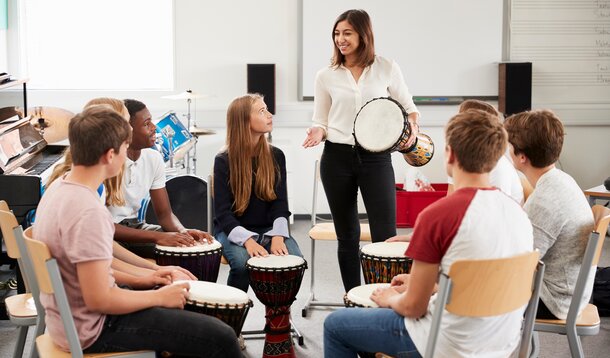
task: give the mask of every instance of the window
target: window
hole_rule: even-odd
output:
[[[25,0],[20,3],[20,64],[22,76],[30,78],[28,85],[30,89],[91,90],[164,90],[173,88],[174,61],[173,50],[173,0],[86,0]]]

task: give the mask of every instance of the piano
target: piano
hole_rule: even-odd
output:
[[[63,158],[63,154],[68,145],[49,145],[38,130],[34,128],[30,122],[30,117],[20,118],[16,116],[0,122],[0,199],[5,200],[13,211],[18,221],[25,227],[29,226],[28,216],[35,211],[42,194],[43,189],[55,165]]]
[[[30,122],[30,117],[20,118],[14,115],[13,117],[0,121],[0,200],[5,200],[15,215],[19,223],[25,228],[31,225],[32,219],[48,180],[54,167],[63,160],[63,154],[68,145],[49,145],[38,130],[34,128]],[[0,264],[15,264],[6,254],[6,250],[3,244],[0,253]],[[18,287],[18,293],[26,292],[20,273],[17,267]]]

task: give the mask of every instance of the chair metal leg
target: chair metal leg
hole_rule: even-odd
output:
[[[539,339],[538,332],[534,331],[532,333],[530,353],[530,358],[537,358],[539,354],[539,350],[540,344]]]
[[[315,241],[317,240],[310,239],[311,243],[311,247],[310,284],[310,294],[302,310],[302,317],[307,317],[307,313],[310,308],[312,309],[315,307],[344,307],[344,304],[339,302],[322,302],[315,299],[314,287],[315,273]]]
[[[15,358],[21,358],[23,354],[25,343],[27,336],[29,326],[20,326],[15,348],[13,356]]]
[[[576,327],[573,327],[573,329],[567,329],[566,335],[567,335],[569,345],[571,353],[572,358],[579,358],[584,357],[584,353],[583,351],[581,342],[579,337],[576,331]]]
[[[250,331],[242,331],[241,334],[245,340],[256,339],[265,339],[266,332],[263,330],[254,330]],[[292,339],[297,338],[298,346],[304,346],[304,338],[303,336],[296,326],[291,317],[290,319],[291,327],[290,331]]]

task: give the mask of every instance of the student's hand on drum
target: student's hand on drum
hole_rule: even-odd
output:
[[[302,145],[305,148],[313,147],[319,144],[324,138],[324,136],[325,132],[323,128],[317,127],[311,127],[307,129],[306,133],[307,135],[305,140]]]
[[[164,246],[191,246],[195,245],[195,241],[188,233],[172,232],[159,232],[160,235],[156,242],[156,244]]]
[[[246,249],[250,257],[268,256],[268,253],[266,249],[262,246],[256,242],[256,240],[250,238],[243,244]]]
[[[386,288],[377,288],[371,295],[371,300],[378,304],[382,308],[386,308],[390,307],[390,298],[400,293],[392,287]]]
[[[191,237],[197,241],[204,243],[212,243],[214,239],[213,236],[206,232],[194,229],[187,229],[186,231]]]
[[[159,269],[169,269],[172,281],[173,282],[179,280],[198,280],[196,276],[195,276],[189,271],[179,266],[159,266]]]
[[[395,276],[394,276],[391,281],[391,287],[395,289],[397,292],[401,293],[405,292],[408,286],[408,284],[410,280],[410,275],[408,274],[400,274]]]
[[[178,308],[183,309],[185,304],[188,297],[188,292],[190,288],[189,283],[185,282],[180,282],[182,283],[173,284],[163,287],[158,290],[154,291],[159,297],[159,302],[158,306],[162,307],[171,308]]]
[[[270,248],[271,254],[278,255],[288,255],[288,251],[284,241],[284,237],[280,236],[273,236],[271,242],[271,246]]]
[[[384,241],[386,242],[409,242],[411,239],[411,234],[407,235],[397,235],[389,238]]]

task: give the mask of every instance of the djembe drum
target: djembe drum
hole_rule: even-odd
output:
[[[360,258],[362,270],[366,284],[377,283],[390,283],[393,277],[399,274],[409,273],[412,262],[412,259],[404,255],[408,246],[408,242],[378,242],[363,246],[360,250]]]
[[[388,283],[374,283],[358,286],[353,288],[344,295],[344,303],[346,307],[376,308],[379,307],[377,304],[370,299],[371,294],[378,288],[386,288],[391,285]],[[358,352],[358,355],[362,358],[375,358],[376,353],[368,352]]]
[[[426,134],[418,133],[415,143],[408,148],[401,150],[411,134],[411,129],[408,119],[408,114],[402,105],[397,101],[389,97],[379,97],[371,100],[364,104],[356,115],[353,128],[353,135],[358,146],[370,152],[387,152],[400,151],[408,164],[418,167],[426,164],[432,159],[434,152],[434,145],[431,138]]]
[[[179,282],[188,282],[190,286],[189,295],[185,307],[186,310],[192,311],[212,316],[221,320],[233,328],[238,337],[241,332],[242,328],[249,310],[253,304],[246,293],[236,288],[211,282],[190,281],[176,281]]]
[[[298,293],[307,264],[305,260],[298,256],[291,255],[281,256],[271,255],[266,257],[254,257],[249,259],[246,264],[250,277],[250,284],[257,297],[266,307],[265,341],[263,353],[263,357],[295,357],[294,348],[291,337],[290,308]]]
[[[155,250],[155,259],[158,264],[164,266],[170,265],[179,266],[188,270],[200,280],[212,282],[216,282],[218,276],[222,253],[222,245],[215,240],[211,243],[198,243],[197,245],[188,247],[176,247],[156,245]]]

